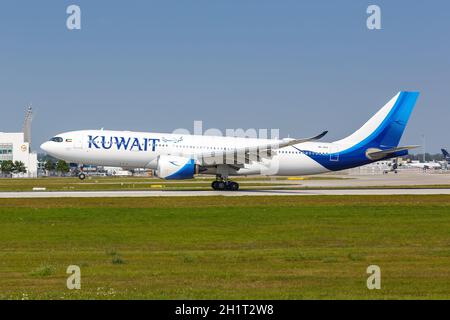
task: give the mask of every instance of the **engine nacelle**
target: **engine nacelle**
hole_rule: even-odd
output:
[[[176,180],[189,179],[193,178],[194,174],[198,174],[200,170],[200,165],[196,164],[194,159],[189,158],[185,157],[175,156],[161,155],[158,160],[156,172],[156,176],[163,179],[172,180],[170,179]]]

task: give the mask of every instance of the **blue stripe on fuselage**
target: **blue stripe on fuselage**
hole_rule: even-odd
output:
[[[318,163],[322,166],[331,171],[336,171],[343,170],[360,166],[368,164],[374,162],[407,155],[408,151],[406,150],[398,152],[386,157],[376,160],[376,161],[368,159],[365,154],[365,148],[363,153],[356,151],[349,153],[343,154],[339,154],[338,160],[330,160],[338,155],[336,154],[322,154],[316,153],[312,151],[307,150],[303,150],[293,146],[294,148]]]

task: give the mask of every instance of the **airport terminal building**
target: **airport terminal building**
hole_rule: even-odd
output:
[[[0,162],[9,160],[14,161],[21,161],[24,163],[27,170],[27,173],[19,175],[22,177],[37,177],[37,154],[30,152],[30,144],[24,141],[24,133],[0,133]]]
[[[26,177],[33,178],[37,177],[38,162],[37,158],[37,154],[30,151],[31,139],[31,131],[32,111],[30,106],[27,110],[25,118],[23,132],[15,133],[6,133],[0,132],[0,163],[3,161],[19,161],[23,162],[26,168],[27,172],[23,174],[18,174],[17,177]]]

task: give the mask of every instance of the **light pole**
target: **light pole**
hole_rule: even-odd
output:
[[[426,150],[425,146],[426,142],[425,138],[425,134],[422,134],[421,137],[422,137],[423,151],[423,161],[425,164],[426,160]]]

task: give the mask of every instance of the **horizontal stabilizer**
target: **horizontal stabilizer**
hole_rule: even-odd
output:
[[[368,157],[372,159],[379,159],[395,154],[395,153],[420,147],[421,146],[415,145],[411,146],[406,146],[391,148],[392,149],[380,150],[368,151],[367,154]]]

